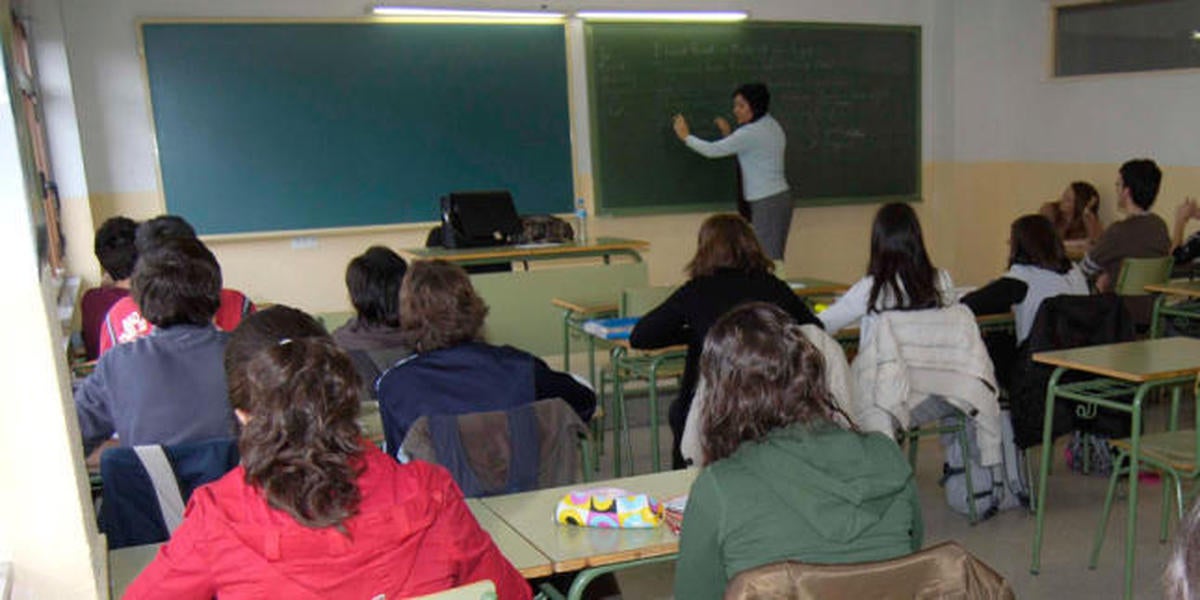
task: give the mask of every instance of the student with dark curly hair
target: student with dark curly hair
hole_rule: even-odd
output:
[[[127,592],[126,598],[220,598],[297,597],[396,598],[423,595],[483,579],[493,580],[502,598],[530,598],[530,587],[502,555],[471,514],[454,482],[442,468],[425,463],[397,464],[362,438],[357,423],[360,381],[348,357],[338,349],[311,317],[293,309],[273,308],[248,318],[232,335],[228,363],[232,404],[243,426],[239,441],[241,464],[223,478],[194,492],[183,523]]]
[[[587,422],[595,410],[595,393],[566,373],[554,371],[540,358],[510,346],[495,346],[483,341],[482,331],[488,308],[475,291],[466,272],[459,266],[440,260],[414,262],[407,271],[400,289],[400,322],[405,341],[414,354],[399,361],[379,378],[376,385],[388,451],[394,453],[400,448],[408,429],[417,418],[428,415],[456,415],[476,412],[504,410],[548,398],[562,398]]]
[[[154,334],[122,345],[101,356],[94,372],[85,379],[75,393],[75,403],[86,455],[116,432],[122,445],[175,444],[229,436],[233,431],[233,416],[229,407],[222,361],[227,335],[214,327],[211,320],[220,302],[221,276],[214,255],[195,238],[170,240],[140,255],[132,277],[132,297],[147,320],[157,328]]]
[[[881,433],[860,433],[847,425],[849,418],[836,406],[825,380],[822,356],[787,313],[768,303],[752,303],[735,308],[715,323],[706,337],[700,364],[706,403],[702,417],[704,467],[693,483],[688,497],[675,576],[675,598],[720,599],[728,582],[741,571],[785,559],[822,564],[886,560],[920,549],[923,538],[921,514],[913,473],[895,443]]]
[[[129,295],[130,280],[137,258],[137,252],[134,240],[138,224],[131,219],[118,216],[106,220],[96,232],[94,242],[94,253],[101,266],[104,279],[101,286],[87,290],[81,299],[81,331],[88,361],[99,357],[99,347],[103,321],[108,311],[116,302]]]

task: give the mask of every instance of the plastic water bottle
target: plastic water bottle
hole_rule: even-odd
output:
[[[577,243],[584,244],[588,243],[587,220],[587,211],[584,197],[578,197],[575,203],[575,215],[577,219],[576,238]]]

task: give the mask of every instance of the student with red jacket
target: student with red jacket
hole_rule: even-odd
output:
[[[181,525],[128,590],[125,598],[402,598],[432,593],[484,579],[493,580],[501,599],[530,599],[530,588],[472,516],[459,489],[443,468],[418,461],[401,465],[362,439],[357,423],[360,380],[351,362],[309,317],[293,309],[272,309],[248,318],[232,335],[226,360],[232,405],[243,426],[240,438],[241,465],[221,479],[194,492]],[[273,320],[307,320],[308,332],[263,346],[264,331],[286,331]]]

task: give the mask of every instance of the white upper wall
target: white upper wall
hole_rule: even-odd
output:
[[[964,0],[954,5],[954,54],[953,85],[955,102],[954,159],[961,162],[1011,161],[1031,162],[1116,163],[1135,156],[1151,156],[1163,165],[1200,166],[1200,145],[1196,139],[1197,100],[1200,96],[1200,70],[1094,76],[1055,80],[1049,77],[1052,18],[1051,3],[1041,0]]]
[[[137,50],[136,20],[146,18],[202,17],[267,17],[340,18],[364,16],[368,2],[359,0],[73,0],[59,0],[89,193],[137,193],[157,190],[156,157],[146,87]],[[759,1],[693,0],[687,3],[689,9],[747,9],[755,19],[772,20],[821,21],[922,25],[924,34],[923,95],[923,152],[926,160],[949,158],[953,138],[950,84],[946,77],[954,40],[948,17],[951,0],[765,0]],[[575,142],[577,166],[583,175],[590,172],[589,143],[586,118],[580,118],[586,107],[585,78],[575,76],[572,96],[576,114]],[[667,0],[652,3],[628,0],[578,1],[548,3],[548,10],[568,12],[584,8],[678,9],[680,4]],[[473,5],[520,9],[538,9],[540,3],[509,0],[493,0]],[[571,64],[582,65],[577,54],[583,50],[577,40],[571,47],[577,58]],[[452,6],[469,3],[440,0],[429,4]]]

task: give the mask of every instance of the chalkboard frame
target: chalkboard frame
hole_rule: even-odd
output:
[[[922,29],[921,25],[794,21],[745,21],[727,26],[734,27],[746,25],[764,29],[829,30],[858,31],[889,31],[913,35],[914,50],[912,61],[915,145],[913,152],[913,175],[916,189],[911,193],[852,196],[797,197],[793,188],[793,205],[799,208],[901,202],[914,203],[923,201],[924,186],[923,169],[924,159],[922,62],[923,58]],[[678,204],[644,204],[636,206],[610,206],[605,200],[603,173],[604,166],[600,160],[601,142],[597,133],[601,127],[597,102],[597,69],[593,67],[594,53],[594,33],[596,28],[629,23],[588,22],[584,27],[584,43],[587,55],[586,80],[589,103],[590,151],[593,166],[592,181],[597,215],[614,217],[709,212],[731,212],[737,209],[732,199],[728,202],[709,202]],[[737,160],[731,157],[711,162]],[[674,25],[659,23],[662,28]]]
[[[159,190],[159,208],[187,217],[202,235],[219,238],[264,238],[299,235],[380,231],[423,226],[438,219],[437,200],[439,196],[457,190],[487,187],[505,187],[513,190],[519,210],[525,213],[564,213],[570,211],[576,190],[570,93],[569,34],[565,22],[527,21],[497,22],[485,20],[435,19],[322,18],[175,18],[139,18],[135,24],[142,77],[155,156],[154,164]],[[185,206],[173,200],[171,186],[164,176],[165,156],[149,62],[146,29],[155,26],[246,27],[269,28],[295,26],[319,28],[333,26],[384,28],[477,28],[482,32],[520,29],[541,31],[536,34],[545,46],[547,34],[554,51],[536,53],[541,57],[530,66],[528,61],[521,63],[521,73],[552,70],[554,76],[541,79],[547,83],[537,87],[554,107],[544,119],[553,130],[554,137],[540,157],[552,151],[552,161],[534,161],[539,166],[522,169],[510,177],[519,181],[453,181],[421,194],[401,190],[375,202],[386,202],[383,208],[365,218],[361,213],[348,219],[336,207],[357,199],[329,195],[318,210],[327,211],[298,224],[292,221],[277,223],[260,215],[244,224],[212,223],[194,214],[209,209],[192,201]],[[532,181],[544,189],[552,188],[553,194],[521,195],[519,186]],[[275,201],[268,210],[278,214],[292,209],[288,199]],[[546,164],[552,165],[555,174],[533,173]],[[228,222],[229,208],[213,212]],[[515,108],[508,104],[510,113],[519,113],[526,105]],[[434,101],[428,105],[431,110],[445,108]],[[523,147],[520,140],[513,140],[513,147]]]

